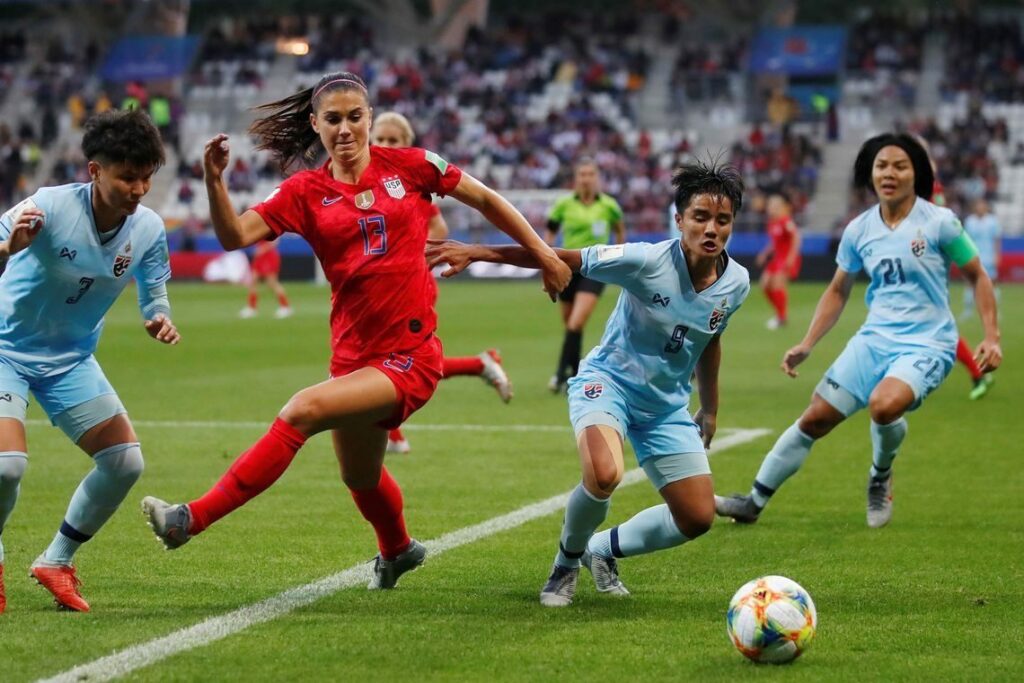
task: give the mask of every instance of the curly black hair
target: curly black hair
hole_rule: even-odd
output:
[[[700,194],[708,194],[719,197],[724,197],[730,200],[734,217],[740,211],[745,187],[742,177],[735,167],[721,163],[718,159],[709,159],[705,161],[700,160],[686,164],[676,169],[672,177],[672,185],[675,189],[674,200],[675,207],[680,214],[684,212],[693,197]]]
[[[115,163],[122,163],[141,168],[157,169],[165,163],[165,153],[160,133],[147,114],[137,108],[128,110],[110,110],[90,117],[85,123],[81,148],[86,159],[104,164]]]
[[[871,138],[864,142],[856,158],[854,165],[854,187],[865,188],[873,192],[875,191],[872,180],[872,170],[877,155],[884,147],[895,146],[904,150],[910,159],[914,172],[914,183],[915,195],[930,201],[933,193],[935,176],[927,150],[916,137],[905,133],[886,133]]]

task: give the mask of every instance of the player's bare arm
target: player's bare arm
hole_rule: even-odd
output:
[[[701,432],[705,449],[709,448],[717,428],[717,415],[719,404],[719,387],[718,380],[721,361],[721,337],[717,334],[708,343],[697,362],[695,372],[700,403],[701,407],[694,416],[694,420]]]
[[[451,277],[463,271],[471,262],[488,262],[512,265],[520,267],[537,269],[541,267],[535,255],[524,247],[515,245],[504,245],[500,246],[467,244],[453,240],[428,240],[426,251],[429,266],[432,268],[442,264],[448,264],[448,269],[442,273],[442,277]],[[582,266],[582,258],[580,250],[572,250],[553,248],[554,255],[572,272],[578,272]]]
[[[229,251],[245,247],[271,236],[272,232],[261,216],[255,211],[247,210],[241,216],[237,215],[231,203],[223,176],[230,157],[227,134],[219,134],[206,143],[204,151],[204,175],[209,202],[211,220],[219,241],[223,248]]]
[[[1000,334],[998,326],[996,301],[992,281],[982,266],[979,258],[976,256],[961,268],[965,278],[973,290],[976,308],[985,331],[985,338],[980,342],[975,351],[975,359],[982,371],[986,373],[998,368],[1002,360],[1002,353],[1000,343]]]
[[[828,333],[838,320],[850,296],[855,279],[853,275],[838,268],[832,280],[819,300],[813,317],[804,339],[785,353],[781,365],[781,370],[791,377],[797,377],[796,367],[809,357],[811,351],[818,341]]]
[[[571,272],[555,253],[536,233],[520,212],[516,209],[503,197],[465,173],[451,195],[461,202],[475,209],[490,222],[515,240],[534,256],[536,265],[531,267],[540,267],[544,283],[544,289],[552,299],[567,286],[571,277]]]

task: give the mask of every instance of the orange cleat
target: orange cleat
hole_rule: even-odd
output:
[[[6,599],[5,588],[3,578],[4,567],[3,564],[0,564],[0,614],[3,614],[6,608]]]
[[[81,583],[73,566],[48,563],[38,559],[30,570],[30,577],[34,579],[52,594],[58,607],[65,610],[80,612],[90,612],[90,606],[81,595],[79,589]]]

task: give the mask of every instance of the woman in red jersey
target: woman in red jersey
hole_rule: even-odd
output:
[[[271,151],[284,169],[315,155],[318,141],[330,157],[321,167],[292,174],[264,202],[236,216],[222,176],[229,157],[225,134],[216,136],[205,146],[204,167],[212,220],[219,240],[226,249],[238,249],[289,231],[305,237],[321,263],[332,290],[330,379],[294,394],[263,437],[241,455],[207,494],[187,504],[170,505],[151,496],[143,499],[143,509],[154,532],[168,548],[175,548],[266,489],[283,473],[308,437],[331,430],[343,480],[361,513],[375,528],[379,550],[369,588],[393,588],[401,574],[422,564],[426,549],[406,533],[401,490],[383,465],[388,430],[398,426],[429,399],[441,377],[442,346],[434,334],[436,286],[424,256],[432,194],[450,195],[471,207],[534,254],[543,267],[544,288],[552,298],[567,285],[571,273],[513,206],[493,191],[432,152],[417,148],[393,149],[369,145],[372,114],[365,83],[355,74],[342,72],[325,75],[314,87],[260,108],[268,114],[250,127],[262,147]]]
[[[788,321],[788,282],[798,275],[801,263],[800,251],[801,241],[799,230],[791,216],[791,208],[787,199],[781,194],[771,194],[767,202],[767,212],[769,220],[766,228],[770,241],[756,259],[756,264],[764,267],[760,280],[763,291],[776,312],[775,316],[767,321],[766,326],[773,330],[785,325]]]
[[[495,389],[503,402],[508,403],[512,397],[512,386],[502,366],[501,358],[496,349],[488,349],[475,356],[453,357],[445,356],[442,360],[442,379],[458,376],[476,376]],[[411,146],[416,137],[408,118],[397,112],[389,111],[375,116],[371,132],[372,144],[384,147],[407,148]],[[445,239],[449,233],[448,226],[437,205],[431,203],[427,237],[438,240]],[[406,453],[411,452],[411,446],[398,427],[389,432],[387,452]]]

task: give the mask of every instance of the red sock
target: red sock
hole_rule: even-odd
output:
[[[981,378],[983,374],[975,361],[972,353],[965,340],[959,336],[957,346],[957,359],[966,367],[972,378],[976,381]]]
[[[282,293],[278,297],[278,302],[280,307],[285,308],[289,307],[289,303],[286,294]]]
[[[403,441],[404,437],[400,429],[396,428],[389,431],[388,438],[391,441]]]
[[[786,290],[782,288],[765,289],[765,295],[771,303],[775,310],[777,319],[781,322],[787,321],[787,308],[788,298]]]
[[[257,308],[258,298],[258,294],[254,291],[250,291],[248,295],[248,306],[253,309]]]
[[[478,376],[482,374],[484,369],[483,362],[479,357],[476,356],[451,358],[447,357],[443,358],[443,368],[442,373],[444,378],[461,375]]]
[[[360,490],[350,489],[352,497],[364,518],[373,525],[377,538],[380,552],[384,559],[392,560],[407,548],[411,540],[407,532],[403,512],[403,502],[401,490],[385,466],[383,467],[380,480],[376,488]]]
[[[218,482],[202,497],[188,504],[192,518],[190,533],[194,535],[200,533],[213,523],[256,496],[274,483],[289,466],[297,452],[306,441],[306,437],[289,424],[278,418],[273,423],[267,433],[249,449],[240,455]]]

